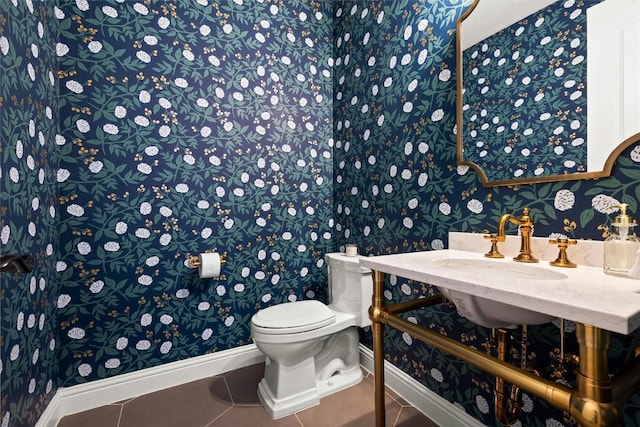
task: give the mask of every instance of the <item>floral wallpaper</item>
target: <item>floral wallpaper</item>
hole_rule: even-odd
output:
[[[629,203],[635,216],[640,216],[637,201],[640,197],[640,143],[631,144],[618,158],[612,177],[595,181],[581,181],[487,188],[482,186],[476,173],[467,167],[456,165],[455,106],[456,90],[455,59],[455,22],[471,2],[452,1],[344,1],[335,3],[335,103],[334,107],[335,139],[335,244],[357,243],[362,253],[372,255],[446,248],[448,231],[483,232],[496,229],[499,217],[505,213],[520,213],[523,207],[529,207],[535,220],[535,236],[565,235],[572,238],[604,240],[619,202]],[[487,425],[495,425],[493,394],[495,379],[473,367],[448,356],[398,331],[387,328],[385,347],[387,358],[426,386]],[[443,306],[406,314],[410,321],[429,327],[482,350],[495,352],[490,329],[481,328],[458,316],[453,306]],[[526,354],[521,347],[522,335],[515,331],[515,344],[509,359],[514,363],[534,366],[550,378],[559,355],[560,323],[556,322],[528,328]],[[575,426],[569,415],[551,407],[544,401],[525,394],[520,418],[516,425],[531,426]],[[389,276],[384,296],[391,302],[431,294],[436,291],[427,285]],[[610,354],[612,371],[632,356],[638,333],[628,337],[613,335]],[[624,410],[626,425],[637,425],[640,412],[639,395],[634,395]],[[566,321],[567,352],[575,352],[574,325]],[[577,10],[584,5],[579,1],[568,0],[560,3]],[[361,333],[361,340],[370,346],[370,332]],[[514,225],[508,232],[517,233]]]
[[[69,386],[249,343],[249,317],[262,306],[305,298],[327,299],[323,254],[355,242],[364,255],[446,248],[448,232],[494,230],[499,215],[529,207],[536,221],[535,234],[603,240],[615,211],[613,207],[624,200],[638,217],[640,144],[632,144],[619,156],[612,178],[485,189],[473,171],[455,164],[455,22],[471,1],[388,1],[227,0],[223,1],[63,0],[56,2],[17,0],[0,4],[0,52],[2,87],[0,94],[1,215],[0,222],[2,253],[27,250],[37,255],[38,263],[30,276],[0,276],[2,426],[32,426],[59,386]],[[486,424],[494,426],[493,377],[391,329],[386,342],[387,358],[426,386]],[[492,351],[491,332],[459,317],[451,305],[406,314],[409,319],[484,350]],[[546,376],[559,355],[559,322],[529,328],[527,336],[515,333],[529,348],[513,347],[511,362],[537,365]],[[527,394],[518,426],[574,426],[568,415]],[[189,256],[214,249],[228,256],[220,278],[202,280],[185,264]],[[435,292],[430,286],[389,276],[385,296],[394,301]],[[632,357],[637,334],[612,337],[611,368]],[[640,398],[636,393],[624,410],[627,425],[640,424]],[[566,323],[567,351],[575,351],[572,323]],[[370,332],[364,329],[361,341],[370,344]]]
[[[57,267],[64,285],[57,302],[60,319],[60,386],[68,386],[250,343],[250,318],[258,309],[277,303],[305,298],[325,298],[326,276],[322,257],[333,248],[332,3],[323,1],[98,1],[62,1],[56,14],[61,36],[55,50],[60,60],[62,160],[57,176],[60,187],[62,258]],[[215,250],[228,257],[220,278],[202,279],[186,264],[189,256]]]
[[[490,181],[503,181],[515,178],[530,178],[542,175],[585,172],[587,159],[586,142],[587,107],[586,66],[587,37],[586,7],[595,2],[570,1],[554,3],[470,47],[463,52],[465,90],[463,112],[465,126],[462,130],[465,143],[464,159],[481,167]]]
[[[56,276],[55,263],[59,257],[58,230],[57,224],[59,219],[56,176],[59,158],[55,142],[58,119],[57,63],[54,49],[57,33],[53,15],[53,4],[48,2],[2,1],[0,8],[0,255],[32,255],[36,263],[30,273],[0,273],[0,426],[33,426],[56,392],[58,373],[57,351],[58,347],[56,311],[53,302],[58,292],[59,282]]]

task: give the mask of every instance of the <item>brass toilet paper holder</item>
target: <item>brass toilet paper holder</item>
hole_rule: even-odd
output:
[[[189,255],[188,260],[188,266],[191,268],[197,268],[201,265],[201,261],[199,256],[200,255],[196,256]],[[227,260],[227,259],[226,255],[220,254],[220,264],[221,266],[226,264]]]

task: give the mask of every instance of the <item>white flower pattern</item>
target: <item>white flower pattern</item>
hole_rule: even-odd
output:
[[[454,163],[455,128],[453,54],[433,48],[451,45],[455,21],[466,6],[452,3],[450,17],[442,18],[426,5],[384,2],[375,10],[366,2],[256,2],[250,11],[238,7],[224,23],[200,11],[214,2],[105,1],[37,2],[6,2],[11,17],[0,36],[0,59],[22,61],[23,67],[8,68],[2,96],[12,113],[7,118],[12,137],[3,134],[8,156],[0,174],[16,198],[0,231],[0,243],[14,249],[24,235],[39,255],[37,270],[23,281],[19,299],[8,290],[1,320],[15,333],[5,334],[7,353],[0,362],[4,375],[10,362],[14,377],[1,385],[16,384],[10,404],[36,417],[41,409],[24,403],[48,401],[57,388],[139,369],[131,354],[155,365],[191,356],[248,342],[246,323],[254,311],[280,302],[326,297],[324,254],[352,239],[369,253],[445,248],[448,230],[479,230],[495,226],[495,212],[505,212],[512,203],[543,211],[548,224],[536,223],[546,236],[561,231],[565,219],[578,225],[571,233],[579,237],[601,238],[596,228],[612,212],[611,205],[635,196],[632,164],[640,162],[639,147],[629,147],[614,170],[615,177],[591,182],[540,184],[531,187],[483,189],[474,170]],[[213,249],[229,253],[224,282],[202,282],[186,264],[187,255]],[[396,280],[383,294],[389,302],[410,295],[424,296],[430,287]],[[447,389],[456,372],[434,362],[434,367],[421,367],[424,380]],[[545,415],[546,407],[534,399],[535,422],[556,425],[563,415]],[[391,333],[389,339],[411,344],[407,363],[418,362],[416,340]],[[7,426],[27,415],[5,411],[1,421]],[[565,88],[569,96],[583,99],[585,91],[576,83]],[[472,399],[463,408],[482,417],[484,406]],[[78,358],[52,355],[83,355],[87,347],[103,350]],[[414,50],[403,50],[399,44],[420,41]],[[175,13],[163,15],[162,5],[176,5]],[[567,138],[573,146],[585,145],[583,137]],[[536,131],[520,125],[523,133],[537,137]],[[201,316],[220,311],[203,325]],[[58,25],[70,30],[56,37]],[[449,320],[439,312],[433,322]],[[58,363],[66,375],[57,380]],[[31,102],[10,102],[13,95]],[[224,295],[218,295],[217,285],[224,283]],[[188,16],[193,13],[201,17],[196,24]],[[223,14],[231,6],[218,2]],[[42,373],[31,379],[28,370]],[[570,63],[561,72],[568,76]],[[550,94],[535,98],[548,101]]]

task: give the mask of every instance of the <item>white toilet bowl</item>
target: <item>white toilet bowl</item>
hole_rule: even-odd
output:
[[[359,362],[359,337],[357,327],[370,325],[367,311],[371,301],[372,283],[370,270],[360,267],[357,259],[346,257],[342,254],[328,254],[325,258],[329,266],[331,298],[336,304],[325,305],[318,301],[308,300],[276,305],[260,311],[254,315],[251,321],[251,336],[257,347],[266,355],[265,374],[258,386],[258,396],[265,409],[272,418],[280,418],[318,404],[320,398],[358,383],[363,378]]]

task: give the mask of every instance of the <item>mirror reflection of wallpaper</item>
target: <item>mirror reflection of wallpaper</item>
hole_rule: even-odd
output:
[[[594,2],[570,1],[556,2],[467,49],[463,52],[465,89],[463,110],[464,130],[464,159],[481,166],[490,181],[496,181],[586,171],[586,44],[586,7]]]

